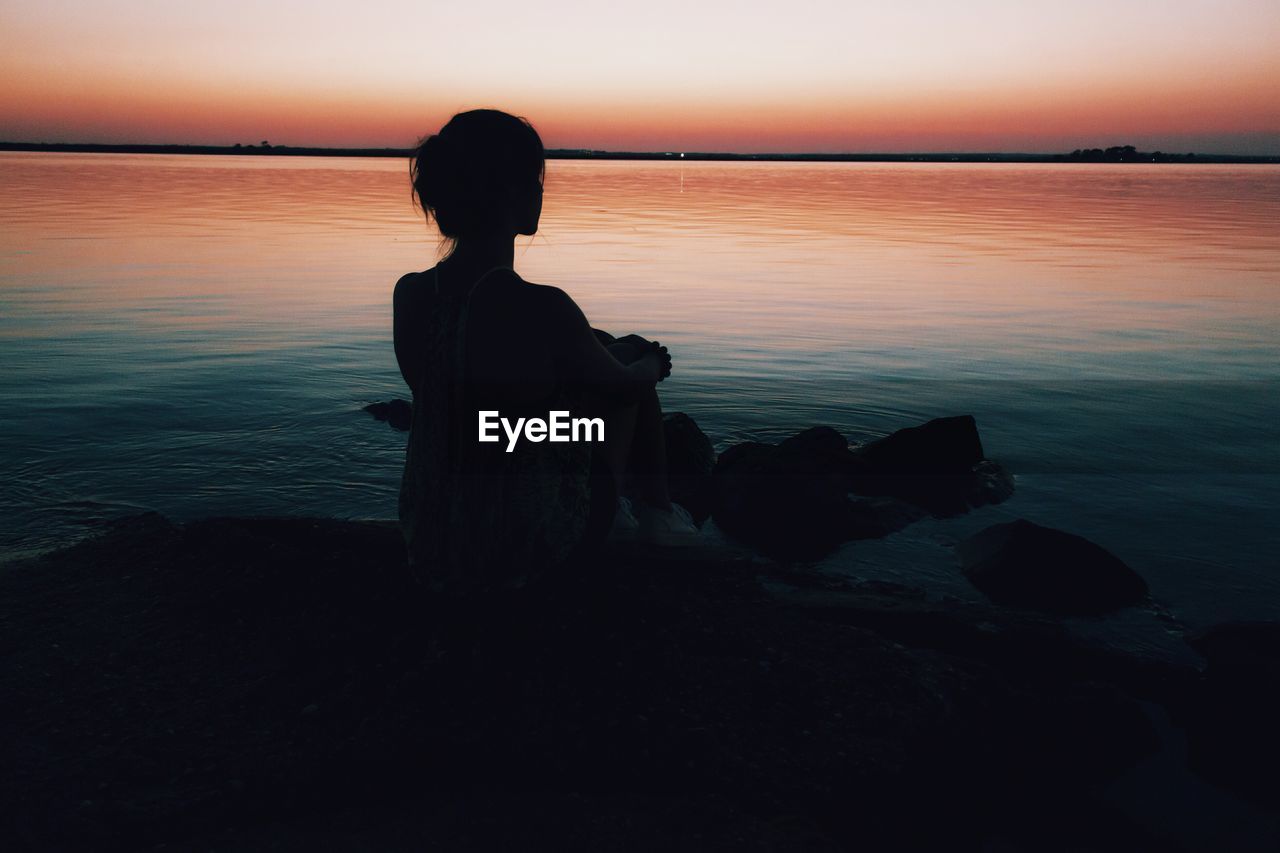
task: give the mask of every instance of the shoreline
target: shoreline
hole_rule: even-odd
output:
[[[1269,706],[1242,709],[1218,649],[1200,643],[1209,667],[1182,666],[1096,645],[1067,631],[1059,619],[999,606],[933,599],[912,586],[839,580],[793,565],[727,551],[614,548],[577,577],[504,595],[436,604],[410,583],[395,524],[310,518],[209,518],[178,525],[150,512],[121,520],[100,536],[0,571],[2,687],[15,703],[0,732],[11,761],[0,791],[12,807],[3,821],[20,849],[135,849],[164,844],[215,850],[299,849],[323,841],[384,849],[435,843],[446,849],[570,843],[589,849],[703,849],[763,838],[767,849],[841,850],[983,845],[1023,851],[1067,841],[1056,828],[1092,849],[1208,849],[1224,826],[1262,846],[1280,800],[1245,771],[1259,756],[1239,754],[1235,736],[1272,729]],[[1218,806],[1171,818],[1155,804],[1199,796],[1213,790]]]
[[[1141,152],[1115,156],[1059,153],[1049,154],[986,152],[858,153],[768,153],[750,154],[726,152],[629,152],[580,149],[548,149],[545,156],[550,160],[595,160],[757,162],[920,162],[943,163],[1102,163],[1128,164],[1147,163],[1219,164],[1280,164],[1280,155],[1247,155]],[[0,141],[0,152],[90,153],[262,156],[375,157],[409,158],[414,149],[382,148],[334,148],[284,145],[250,146],[6,142]]]

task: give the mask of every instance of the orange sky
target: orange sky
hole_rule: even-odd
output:
[[[547,0],[537,5],[477,0],[443,10],[435,3],[378,0],[346,5],[329,1],[262,4],[245,0],[195,4],[157,0],[46,0],[20,8],[11,0],[0,10],[0,140],[234,143],[268,139],[277,144],[407,146],[460,109],[492,105],[529,116],[549,146],[644,150],[799,151],[1063,151],[1078,147],[1129,143],[1169,151],[1280,153],[1280,8],[1276,0],[1213,0],[1025,2],[985,0],[899,4],[796,0],[778,5],[662,0],[628,8]]]

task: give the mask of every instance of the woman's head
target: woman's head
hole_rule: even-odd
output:
[[[414,191],[423,209],[434,218],[442,235],[455,241],[471,237],[536,233],[541,207],[541,196],[545,165],[544,150],[540,137],[526,120],[500,111],[484,109],[458,113],[436,134],[426,137],[417,148],[411,168]]]

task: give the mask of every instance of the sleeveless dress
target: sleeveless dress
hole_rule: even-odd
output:
[[[466,333],[471,296],[487,275],[506,266],[490,269],[462,293],[443,294],[433,268],[435,298],[422,326],[425,362],[413,395],[412,418],[399,497],[399,516],[413,576],[431,587],[465,591],[517,587],[564,560],[583,539],[591,509],[591,445],[584,442],[517,441],[511,453],[503,429],[500,442],[478,442],[478,414],[466,382]],[[560,384],[538,416],[545,418],[551,409],[574,412],[581,399]]]

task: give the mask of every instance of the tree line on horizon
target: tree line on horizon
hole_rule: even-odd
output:
[[[1137,151],[1134,145],[1124,145],[1104,148],[1075,149],[1068,155],[1069,159],[1096,162],[1173,162],[1197,159],[1197,155],[1193,153],[1179,154],[1170,154],[1159,151],[1151,152],[1145,152]]]

